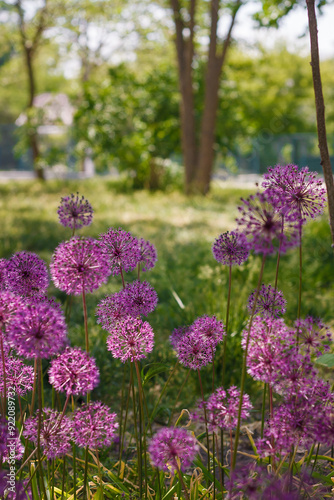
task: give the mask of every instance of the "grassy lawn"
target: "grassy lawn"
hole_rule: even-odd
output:
[[[92,180],[73,182],[54,181],[43,184],[36,182],[7,183],[0,185],[0,215],[2,231],[0,237],[0,257],[9,258],[13,252],[24,250],[35,252],[49,263],[52,253],[59,242],[70,237],[70,230],[62,227],[58,222],[57,209],[61,197],[77,191],[88,199],[94,208],[94,223],[80,234],[96,237],[111,227],[121,227],[139,237],[147,239],[157,247],[158,261],[155,269],[141,276],[152,284],[159,296],[158,308],[147,318],[154,328],[156,337],[155,348],[147,362],[163,362],[170,368],[176,361],[167,339],[174,328],[193,322],[196,317],[205,314],[214,315],[225,321],[226,307],[227,271],[213,259],[211,248],[213,241],[220,233],[234,229],[239,198],[250,194],[249,190],[214,187],[210,196],[188,198],[179,192],[168,193],[140,191],[125,193],[116,181],[99,178]],[[326,216],[310,223],[305,228],[305,239],[303,243],[303,294],[302,317],[310,314],[322,317],[327,323],[332,323],[333,288],[333,254],[330,244],[330,233]],[[227,383],[239,384],[241,360],[240,334],[247,321],[247,297],[255,287],[260,266],[260,257],[252,255],[246,265],[233,269],[232,306],[227,362]],[[101,383],[94,395],[95,399],[102,397],[107,403],[117,405],[114,394],[119,391],[122,375],[119,362],[114,360],[105,348],[106,333],[96,323],[94,312],[97,303],[106,295],[119,290],[122,284],[118,278],[111,278],[107,284],[88,297],[89,325],[92,349],[101,370]],[[296,249],[282,257],[278,285],[288,301],[287,322],[295,319],[297,308],[299,257]],[[84,346],[84,338],[80,297],[73,300],[72,314],[69,324],[69,336],[72,344]],[[267,260],[263,282],[273,284],[276,261],[274,257]],[[195,401],[192,391],[188,390],[183,395],[183,404],[193,405]],[[151,390],[152,396],[159,391],[165,375],[156,378]],[[50,293],[64,303],[66,296],[50,285]],[[187,373],[181,367],[177,373],[175,383],[179,386]],[[210,367],[206,373],[204,369],[205,391],[210,391]],[[198,394],[195,376],[189,383]],[[220,374],[219,354],[217,360],[217,378]],[[135,274],[128,274],[128,282],[136,278]]]

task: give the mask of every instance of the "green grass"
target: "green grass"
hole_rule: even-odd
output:
[[[8,183],[0,185],[0,217],[2,230],[0,236],[0,257],[9,258],[13,252],[24,250],[35,252],[49,263],[52,253],[59,242],[70,237],[70,230],[62,227],[58,222],[57,209],[61,197],[77,191],[88,199],[94,208],[94,223],[80,234],[96,237],[111,227],[121,227],[137,236],[150,240],[158,249],[158,262],[153,270],[143,275],[157,291],[159,298],[158,308],[148,318],[154,329],[156,338],[155,347],[147,362],[163,362],[172,367],[176,359],[170,348],[168,338],[175,327],[191,323],[196,317],[205,314],[214,315],[225,321],[226,307],[227,271],[213,259],[211,248],[213,241],[220,233],[234,229],[239,198],[249,194],[249,190],[214,187],[210,196],[189,198],[178,192],[164,193],[160,192],[150,193],[146,191],[122,192],[117,181],[97,179],[75,182],[66,181]],[[333,288],[333,252],[330,245],[330,233],[327,221],[325,217],[309,223],[305,228],[303,294],[302,317],[309,314],[320,316],[327,322],[332,322]],[[239,384],[241,368],[240,334],[247,320],[246,299],[256,285],[261,257],[252,256],[245,265],[233,270],[232,308],[230,324],[232,335],[228,345],[227,370],[227,383]],[[101,383],[94,396],[116,405],[122,377],[120,365],[105,348],[106,333],[96,323],[94,313],[96,305],[104,296],[120,289],[121,283],[118,278],[113,278],[94,294],[88,296],[89,325],[92,349],[101,370]],[[297,311],[298,279],[298,252],[294,250],[282,257],[278,286],[288,300],[287,320],[293,322]],[[80,297],[75,297],[69,328],[69,336],[72,344],[84,346],[84,338]],[[183,405],[193,406],[199,393],[195,376],[189,383],[195,393],[188,389],[183,396]],[[274,257],[267,260],[263,282],[273,283],[276,261]],[[164,374],[156,377],[150,391],[149,402],[150,406],[166,377]],[[210,391],[210,369],[203,371],[206,392]],[[180,367],[174,382],[179,386],[187,373]],[[63,302],[66,296],[51,285],[50,292]],[[220,376],[219,354],[216,362],[218,378]],[[135,279],[135,274],[129,274],[128,281]]]

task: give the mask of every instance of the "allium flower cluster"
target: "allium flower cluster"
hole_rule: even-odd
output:
[[[149,450],[151,461],[154,466],[167,472],[174,472],[178,469],[183,470],[189,466],[196,456],[199,451],[199,446],[195,438],[190,432],[183,428],[170,428],[166,427],[159,430],[153,437],[149,445]]]
[[[120,297],[119,293],[115,293],[114,295],[108,296],[99,303],[96,310],[97,323],[101,324],[102,328],[108,331],[114,328],[117,323],[125,318],[127,315],[124,310],[123,306],[123,302]]]
[[[305,319],[296,321],[295,325],[298,336],[300,346],[304,348],[308,354],[315,353],[318,357],[324,352],[330,350],[330,344],[332,337],[331,333],[328,327],[323,323],[321,319],[317,318],[310,317],[306,317]]]
[[[24,450],[19,437],[18,431],[15,429],[14,433],[9,431],[8,423],[6,419],[0,416],[0,458],[3,462],[7,461],[10,457],[11,461],[13,459],[18,460],[22,458]]]
[[[242,198],[243,206],[237,207],[242,216],[237,220],[238,225],[242,227],[244,233],[248,238],[250,248],[254,249],[255,253],[261,253],[265,255],[269,255],[274,254],[279,247],[282,254],[290,248],[298,243],[299,235],[298,225],[292,221],[286,221],[280,211],[275,197],[269,192],[259,193],[250,196],[247,200]]]
[[[83,351],[79,348],[73,348],[67,347],[58,357],[52,360],[49,370],[49,382],[57,391],[64,392],[68,395],[83,395],[92,390],[99,384],[99,372],[94,358],[90,356],[87,352]]]
[[[275,197],[279,206],[280,210],[284,213],[286,218],[304,223],[307,217],[314,218],[323,212],[326,201],[326,188],[316,172],[309,172],[308,166],[299,170],[297,165],[290,164],[285,166],[278,165],[268,168],[268,172],[263,175],[264,179],[262,186],[272,193]]]
[[[193,335],[197,336],[210,344],[214,348],[216,348],[217,344],[222,341],[225,334],[225,330],[223,322],[218,320],[215,316],[211,317],[204,315],[204,316],[197,318],[193,323],[190,328]]]
[[[105,254],[108,258],[113,276],[119,275],[123,269],[126,272],[133,270],[141,259],[141,248],[138,240],[129,232],[124,231],[120,228],[116,229],[110,227],[106,233],[100,235],[101,245]]]
[[[212,250],[215,260],[225,265],[240,265],[247,260],[250,251],[248,242],[246,237],[244,234],[237,231],[229,231],[220,235],[215,241],[212,247]]]
[[[24,300],[20,297],[11,292],[5,291],[0,292],[0,330],[8,331],[8,326],[13,318],[14,318],[16,313],[24,306]]]
[[[106,446],[110,446],[116,436],[116,432],[119,424],[116,421],[116,414],[111,412],[110,408],[100,402],[94,402],[80,408],[75,412],[73,417],[74,433],[74,439],[76,444],[80,447],[88,447],[93,450]]]
[[[15,254],[7,261],[6,276],[6,289],[18,295],[29,297],[36,295],[45,295],[49,284],[49,279],[47,267],[44,261],[34,253],[21,251]]]
[[[215,349],[210,342],[202,337],[197,336],[189,327],[182,333],[180,329],[178,329],[171,334],[171,342],[176,352],[176,355],[180,363],[188,368],[195,370],[200,369],[213,361]]]
[[[103,252],[100,243],[94,239],[89,237],[85,238],[73,237],[71,239],[60,244],[56,249],[52,257],[50,268],[53,281],[56,287],[64,291],[68,294],[72,294],[77,295],[83,292],[92,292],[106,282],[111,272],[108,259]]]
[[[157,252],[155,246],[148,241],[142,238],[139,240],[140,250],[140,258],[138,263],[141,265],[141,269],[145,272],[154,267],[157,260]]]
[[[25,365],[21,360],[13,356],[5,357],[5,367],[6,383],[6,387],[12,387],[17,395],[22,396],[27,392],[32,390],[34,379],[34,372],[33,367]],[[0,394],[4,397],[4,381],[2,365],[1,363],[0,374]]]
[[[132,283],[127,284],[125,288],[118,292],[119,300],[122,305],[124,313],[130,316],[135,317],[142,316],[140,315],[146,316],[155,309],[158,301],[157,293],[149,283],[145,281],[141,282],[137,280]]]
[[[301,354],[299,349],[293,343],[292,347],[287,347],[282,354],[281,361],[273,384],[275,391],[284,396],[289,397],[293,395],[305,395],[315,383],[315,379],[317,372],[308,355]],[[295,342],[295,337],[291,337],[290,343]]]
[[[82,195],[80,199],[78,192],[76,195],[72,194],[70,196],[62,197],[60,206],[58,208],[57,212],[59,217],[59,221],[63,226],[72,228],[73,229],[78,229],[84,226],[88,226],[92,223],[93,215],[93,211],[92,207],[88,201]]]
[[[216,430],[217,428],[228,429],[232,429],[236,428],[238,420],[238,416],[240,396],[240,391],[235,386],[231,386],[227,391],[228,395],[222,387],[218,388],[209,398],[206,402],[201,402],[199,406],[201,407],[205,406],[206,410],[208,424],[211,430]],[[248,417],[253,406],[250,401],[249,395],[245,394],[243,396],[241,414],[241,418],[245,419]]]
[[[8,326],[8,342],[13,345],[19,354],[28,358],[48,358],[58,353],[63,347],[67,339],[67,330],[64,316],[62,312],[44,303],[36,305],[28,305],[18,311]]]
[[[154,335],[153,330],[149,323],[137,318],[128,317],[117,323],[114,328],[110,331],[110,335],[107,340],[107,349],[112,352],[113,357],[117,358],[124,362],[128,359],[133,362],[144,358],[153,350],[154,340]]]
[[[283,296],[283,293],[270,285],[266,285],[262,284],[258,294],[256,305],[254,310],[254,314],[258,314],[264,317],[269,317],[276,318],[281,315],[285,313],[286,309],[286,301]],[[248,299],[248,310],[251,315],[254,305],[256,295],[256,291],[253,291]]]
[[[65,415],[61,417],[61,413],[44,407],[41,425],[40,438],[40,444],[44,455],[50,460],[64,455],[70,451],[71,447],[71,441],[73,438],[72,423],[70,419]],[[38,439],[38,426],[39,410],[36,411],[36,416],[30,417],[26,420],[23,432],[23,436],[37,445]]]
[[[282,319],[263,318],[258,316],[254,317],[250,333],[250,339],[248,347],[247,364],[249,374],[256,380],[260,380],[266,383],[273,384],[284,370],[283,369],[282,358],[285,351],[285,340],[290,338],[290,330],[287,328]],[[246,348],[246,341],[248,334],[248,327],[243,332],[242,347]]]

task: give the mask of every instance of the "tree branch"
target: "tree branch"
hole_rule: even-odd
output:
[[[326,131],[325,110],[320,70],[317,23],[314,0],[306,0],[308,15],[308,19],[310,36],[311,62],[316,112],[318,139],[318,146],[320,151],[321,163],[324,175],[326,185],[329,211],[329,219],[333,250],[334,248],[334,189],[333,176],[328,148]]]

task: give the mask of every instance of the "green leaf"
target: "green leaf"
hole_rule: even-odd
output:
[[[141,374],[142,384],[143,386],[152,378],[156,375],[163,372],[170,370],[170,367],[161,363],[153,363],[149,365],[147,365],[141,370]],[[145,373],[145,368],[149,367],[147,371]]]
[[[176,483],[166,494],[162,499],[162,500],[166,500],[170,499],[174,492],[176,492],[176,491],[178,487],[178,483]]]
[[[324,366],[328,368],[334,368],[334,353],[326,353],[318,358],[315,362],[317,364]]]

